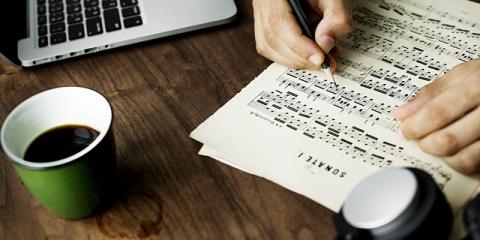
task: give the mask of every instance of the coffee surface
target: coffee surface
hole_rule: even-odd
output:
[[[48,162],[62,159],[73,155],[79,152],[85,148],[97,138],[100,133],[91,127],[80,125],[64,125],[53,128],[39,135],[28,147],[24,156],[24,160],[32,162]]]

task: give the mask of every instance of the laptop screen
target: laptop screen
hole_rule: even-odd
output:
[[[11,60],[12,62],[19,63],[17,55],[17,44],[18,40],[26,36],[26,0],[3,0],[0,4],[0,52],[5,56]]]

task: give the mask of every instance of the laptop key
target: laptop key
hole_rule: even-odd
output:
[[[61,0],[49,0],[49,2],[48,0],[49,4],[58,3],[63,1]]]
[[[78,23],[83,21],[83,17],[81,13],[78,13],[74,14],[68,15],[68,24],[73,24]]]
[[[68,5],[67,8],[67,13],[69,14],[76,13],[80,12],[82,8],[81,9],[81,4],[70,4],[72,5]]]
[[[42,36],[47,34],[48,32],[47,27],[46,25],[42,25],[38,27],[38,35]]]
[[[86,18],[94,17],[99,15],[100,14],[100,10],[99,7],[89,7],[91,8],[86,8],[85,13]]]
[[[67,2],[66,0],[67,4],[75,4],[80,2],[80,0],[67,0]]]
[[[91,18],[86,20],[87,28],[87,35],[90,36],[91,36],[103,33],[103,31],[101,19],[100,17],[94,17],[96,18]]]
[[[37,9],[37,13],[40,15],[44,15],[46,12],[46,6],[44,5],[39,5]]]
[[[117,5],[117,0],[102,0],[102,5],[103,9],[106,9],[110,8],[118,6]]]
[[[46,0],[37,0],[37,4],[40,5],[45,4]]]
[[[85,8],[94,7],[99,5],[99,1],[97,0],[84,0],[84,6]]]
[[[52,13],[63,12],[64,7],[63,4],[64,3],[59,2],[61,3],[54,3],[49,5],[49,11],[52,15]]]
[[[135,16],[137,17],[133,17],[124,19],[124,24],[125,28],[128,28],[141,25],[143,24],[142,19],[140,16]]]
[[[37,20],[37,24],[40,25],[46,24],[47,20],[46,16],[44,15],[40,15],[42,16],[38,16]]]
[[[70,25],[68,28],[69,41],[70,40],[74,40],[82,38],[86,37],[85,36],[84,29],[84,25],[82,24],[76,24],[74,25]]]
[[[62,22],[58,22],[60,23],[51,24],[50,27],[50,32],[51,34],[59,32],[61,32],[65,31],[65,24]]]
[[[131,7],[122,9],[122,14],[124,18],[136,15],[139,15],[140,13],[139,7],[137,6],[133,6],[135,7]]]
[[[124,7],[136,5],[138,4],[138,1],[136,0],[120,0],[122,8],[123,7]]]
[[[66,34],[65,32],[61,32],[61,33],[52,34],[50,37],[50,41],[52,45],[54,44],[58,44],[64,42],[66,42]]]
[[[115,31],[121,29],[121,22],[119,12],[117,8],[113,8],[115,9],[109,9],[104,11],[103,13],[105,25],[105,30],[108,32]]]
[[[45,37],[40,37],[38,40],[38,46],[40,47],[44,47],[48,45],[48,37],[44,36]]]
[[[59,12],[51,14],[50,15],[50,19],[49,17],[50,23],[54,23],[62,21],[64,21],[64,16],[63,12]]]

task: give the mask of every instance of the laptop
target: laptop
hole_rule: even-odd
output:
[[[236,15],[237,9],[233,0],[2,0],[0,8],[0,52],[6,57],[13,62],[26,67],[52,62],[145,41],[231,22]]]

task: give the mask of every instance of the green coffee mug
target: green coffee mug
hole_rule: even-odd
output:
[[[112,130],[112,110],[107,100],[99,93],[89,89],[78,87],[62,87],[45,91],[33,96],[19,104],[7,117],[2,126],[0,134],[2,148],[6,155],[12,162],[16,171],[32,194],[48,209],[59,216],[68,219],[75,219],[87,217],[103,206],[111,195],[116,177],[115,146]],[[25,152],[34,139],[43,133],[55,127],[69,124],[82,125],[95,129],[99,132],[97,138],[81,151],[63,159],[47,162],[31,162],[24,159]]]

